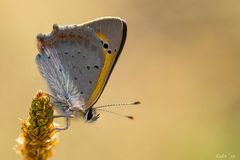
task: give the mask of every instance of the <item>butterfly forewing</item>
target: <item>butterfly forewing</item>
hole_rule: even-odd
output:
[[[92,106],[97,100],[100,96],[102,92],[115,65],[125,43],[127,32],[127,27],[126,23],[122,19],[114,17],[104,17],[82,25],[84,26],[88,26],[93,29],[98,37],[101,41],[103,46],[105,59],[104,66],[101,72],[101,74],[97,83],[96,87],[93,92],[91,96],[87,101],[88,106]]]

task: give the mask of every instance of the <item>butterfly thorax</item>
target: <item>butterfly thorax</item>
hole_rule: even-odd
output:
[[[76,118],[82,118],[87,122],[91,122],[95,121],[99,118],[99,114],[97,114],[95,109],[91,107],[87,108],[84,103],[82,98],[76,98],[76,96],[71,96],[66,100],[68,107],[65,111],[64,115],[65,114],[72,116]],[[83,109],[86,108],[88,109]]]
[[[65,111],[64,109],[65,114],[64,112],[64,114],[70,115],[76,117],[83,117],[86,112],[87,111],[83,108],[87,108],[85,106],[85,104],[82,98],[78,96],[74,96],[66,97],[65,102],[67,106]]]

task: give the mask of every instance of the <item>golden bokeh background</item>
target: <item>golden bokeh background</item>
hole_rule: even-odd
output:
[[[52,160],[74,160],[78,159],[97,160],[104,160],[108,159],[121,160],[125,159],[134,160],[177,160],[181,159],[188,160],[213,160],[217,159],[236,160],[240,158],[240,38],[240,2],[232,0],[188,0],[184,1],[170,0],[128,0],[114,1],[108,0],[102,1],[68,0],[0,0],[0,71],[1,75],[0,84],[0,124],[1,128],[0,135],[0,152],[3,159],[22,159],[14,151],[15,140],[20,132],[21,123],[18,118],[27,118],[31,99],[36,93],[38,89],[47,90],[45,82],[38,72],[35,62],[35,57],[38,52],[36,45],[36,35],[40,33],[51,32],[53,23],[66,24],[82,23],[103,16],[118,16],[128,21],[128,37],[124,50],[107,85],[101,97],[96,105],[99,105],[139,100],[143,103],[139,106],[112,110],[120,113],[134,115],[136,120],[132,121],[107,113],[102,113],[100,119],[95,124],[87,124],[81,121],[73,121],[69,130],[59,133],[59,143],[56,147]]]

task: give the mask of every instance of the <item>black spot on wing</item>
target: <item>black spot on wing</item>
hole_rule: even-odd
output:
[[[108,44],[109,43],[105,42],[104,41],[103,46],[106,50],[108,48]]]
[[[94,66],[95,69],[99,69],[99,66],[97,65]]]

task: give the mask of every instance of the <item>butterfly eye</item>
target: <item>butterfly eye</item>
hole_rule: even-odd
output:
[[[89,121],[93,118],[93,114],[92,109],[90,109],[86,112],[85,117],[85,118],[88,122]]]

